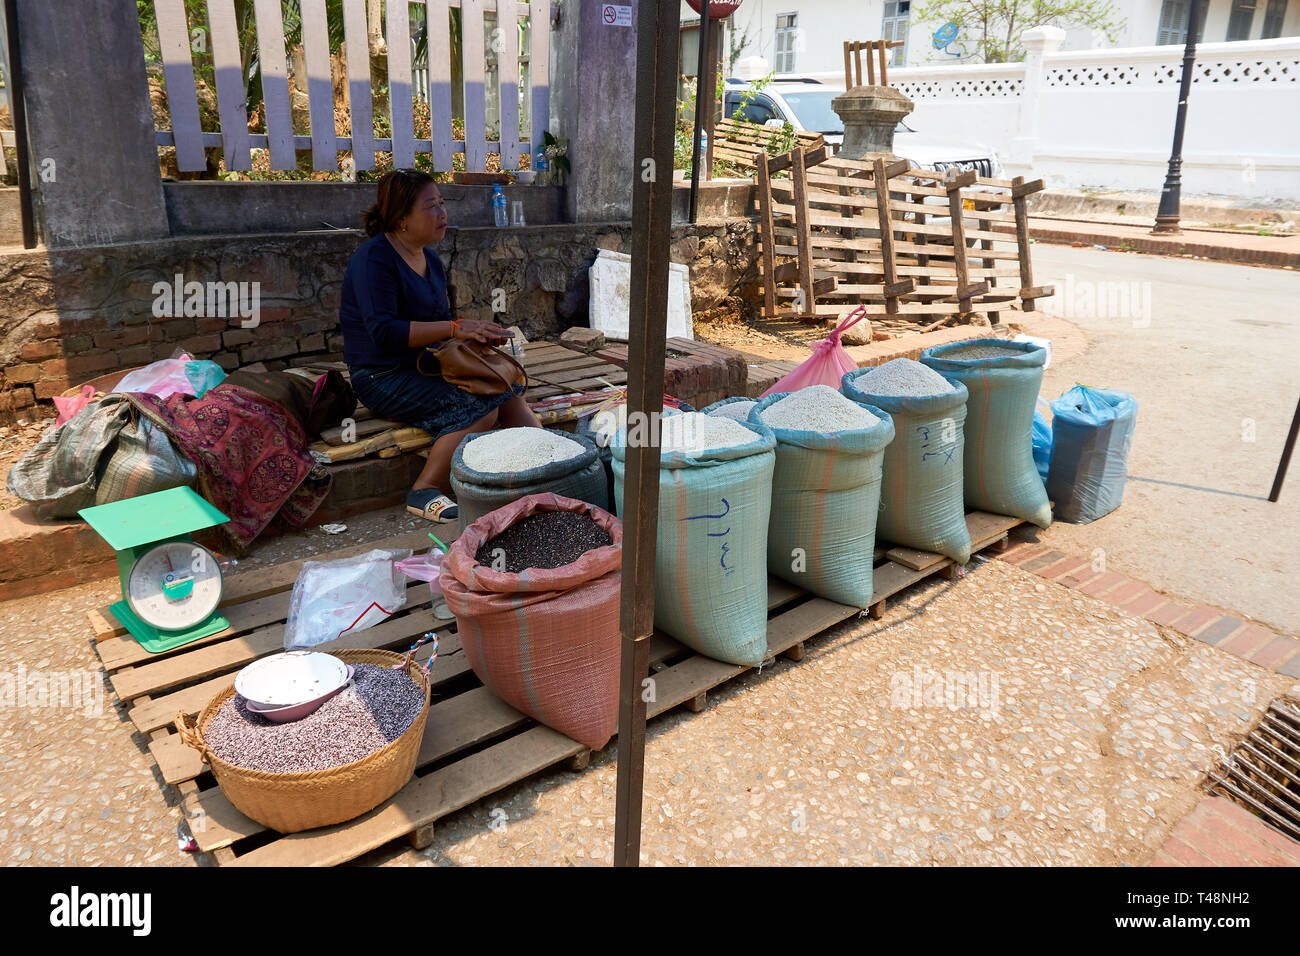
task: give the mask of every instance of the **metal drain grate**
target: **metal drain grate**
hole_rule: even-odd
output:
[[[1295,839],[1300,839],[1300,702],[1287,698],[1279,698],[1270,703],[1260,723],[1209,775],[1208,792],[1227,795],[1258,813],[1264,820]]]

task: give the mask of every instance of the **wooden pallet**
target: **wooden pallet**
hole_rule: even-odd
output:
[[[177,712],[196,714],[247,662],[280,651],[289,598],[301,560],[232,577],[227,583],[222,607],[231,629],[161,655],[149,654],[130,638],[105,607],[89,612],[97,652],[135,728],[145,736],[161,780],[180,789],[180,804],[200,849],[224,865],[332,865],[344,863],[403,837],[418,849],[430,845],[437,820],[557,764],[584,770],[591,756],[585,747],[509,707],[480,684],[462,652],[454,623],[435,622],[430,610],[431,593],[423,583],[408,588],[408,605],[385,623],[332,644],[331,648],[379,648],[403,651],[428,629],[438,630],[440,651],[433,668],[433,701],[413,780],[387,803],[350,823],[287,836],[268,831],[229,804],[195,751],[183,745],[172,724]],[[697,712],[706,706],[708,691],[750,669],[701,656],[659,632],[652,639],[650,658],[656,692],[647,714],[652,719],[682,704]],[[805,643],[863,610],[816,597],[775,578],[768,579],[768,655],[802,659]],[[939,554],[919,557],[882,546],[876,550],[871,617],[880,618],[890,597],[941,571],[955,577],[955,563]],[[968,518],[974,550],[1004,543],[1019,519],[973,512]],[[342,557],[380,547],[422,548],[429,541],[422,531],[336,551],[316,559]],[[416,658],[427,661],[427,645]]]
[[[617,386],[624,385],[627,379],[626,370],[592,355],[576,352],[555,343],[535,342],[525,344],[520,361],[530,376],[530,386],[524,396],[529,403],[569,393],[590,392],[605,388],[607,383]],[[431,436],[422,429],[371,418],[368,410],[360,407],[356,414],[354,441],[343,443],[341,427],[329,429],[311,447],[312,451],[334,463],[356,460],[374,455],[385,458],[424,448],[431,444]],[[549,427],[572,421],[580,411],[576,406],[549,408],[538,413],[542,425]]]

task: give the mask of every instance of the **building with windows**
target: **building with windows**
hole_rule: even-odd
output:
[[[943,23],[915,23],[911,12],[917,0],[744,0],[727,25],[736,37],[723,40],[722,53],[725,67],[731,50],[743,42],[743,56],[763,56],[778,73],[802,72],[821,73],[841,69],[843,40],[900,39],[905,45],[893,50],[893,66],[970,61],[960,32],[950,43],[935,35]],[[1111,0],[1125,22],[1118,41],[1111,43],[1091,30],[1059,24],[1068,32],[1061,51],[1114,47],[1142,47],[1185,43],[1190,0]],[[1215,42],[1269,39],[1300,35],[1300,0],[1199,0],[1201,16],[1200,42]],[[686,73],[694,74],[695,53],[694,36],[700,17],[683,2],[683,59]]]

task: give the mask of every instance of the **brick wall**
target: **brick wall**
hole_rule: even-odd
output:
[[[10,251],[0,255],[0,371],[0,423],[23,417],[53,417],[52,397],[89,379],[170,357],[178,348],[229,369],[261,361],[274,368],[324,357],[338,358],[343,346],[337,319],[343,270],[362,237],[354,232],[196,237],[65,250]],[[506,230],[480,228],[456,230],[438,246],[464,318],[492,318],[494,301],[505,301],[506,311],[495,318],[521,327],[531,339],[554,334],[571,325],[586,325],[588,296],[587,270],[600,248],[629,251],[629,224],[543,226]],[[673,260],[691,265],[693,308],[705,311],[736,295],[752,297],[757,278],[755,247],[749,222],[696,227],[680,226],[674,230]],[[178,273],[184,281],[260,283],[260,325],[242,329],[239,316],[154,317],[154,283],[172,283]]]

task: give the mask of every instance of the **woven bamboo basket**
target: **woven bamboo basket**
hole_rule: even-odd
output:
[[[419,664],[410,661],[405,668],[416,684],[424,688],[425,704],[408,729],[399,737],[358,761],[325,770],[288,773],[273,773],[242,768],[222,760],[211,751],[204,738],[204,729],[226,700],[235,694],[233,683],[217,694],[195,718],[180,713],[174,721],[184,743],[197,750],[210,767],[227,800],[245,815],[267,827],[285,834],[345,822],[372,810],[400,790],[413,776],[429,708],[430,685]],[[377,650],[340,650],[332,654],[347,663],[394,667],[406,660],[403,654]]]

